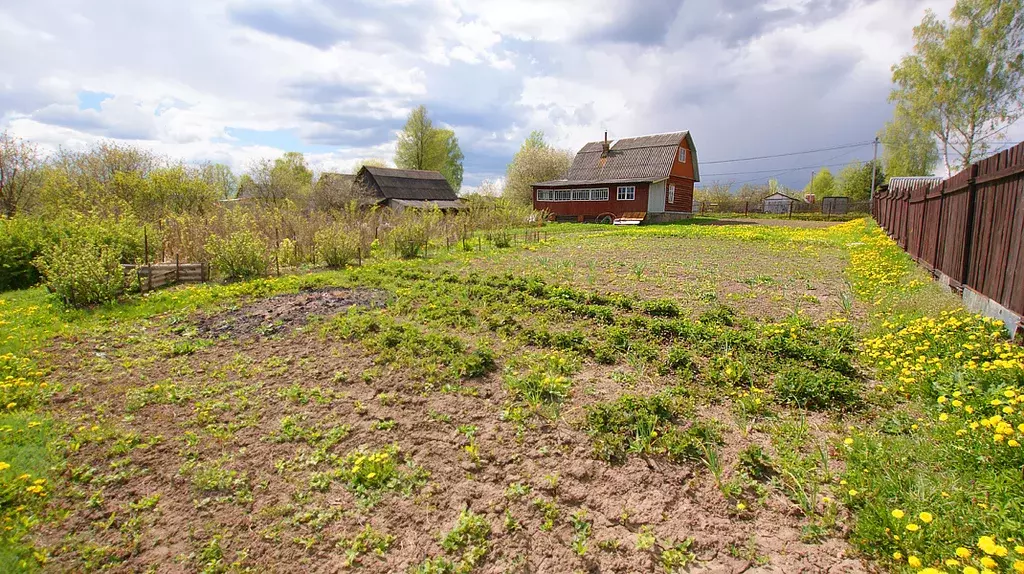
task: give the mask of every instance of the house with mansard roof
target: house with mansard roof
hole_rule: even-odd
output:
[[[695,146],[689,131],[668,133],[625,138],[610,143],[606,132],[604,141],[589,142],[578,152],[568,173],[564,179],[541,182],[533,185],[533,202],[535,209],[545,211],[557,220],[625,224],[638,224],[645,221],[667,221],[691,216],[694,184],[700,180]]]

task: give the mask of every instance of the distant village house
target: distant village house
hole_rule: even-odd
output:
[[[434,171],[412,170],[364,166],[355,175],[331,173],[323,174],[317,184],[315,195],[318,202],[335,207],[341,207],[355,201],[362,206],[377,206],[388,207],[395,211],[407,209],[439,209],[443,211],[455,211],[463,208],[464,204],[441,173]]]
[[[801,201],[783,193],[774,193],[764,198],[763,203],[763,212],[777,214],[788,213],[794,206]]]
[[[587,143],[577,154],[565,179],[542,182],[533,185],[534,209],[547,211],[559,220],[624,224],[638,224],[644,221],[665,221],[689,217],[692,212],[694,183],[700,181],[695,146],[688,131],[620,139],[613,144],[607,140]]]

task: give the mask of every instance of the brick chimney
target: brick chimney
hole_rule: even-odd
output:
[[[602,158],[606,158],[609,154],[610,149],[610,145],[608,139],[608,133],[606,130],[604,133],[604,140],[602,144]]]

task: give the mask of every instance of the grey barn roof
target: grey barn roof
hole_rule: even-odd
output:
[[[694,147],[688,131],[669,133],[619,139],[610,147],[608,157],[602,159],[603,141],[589,142],[577,153],[566,179],[539,183],[538,186],[548,186],[572,184],[630,182],[652,182],[667,178],[670,173],[677,156],[677,150],[680,142],[686,139],[694,165],[695,180],[699,181]]]
[[[915,191],[923,187],[926,189],[943,181],[942,177],[930,176],[904,176],[902,177],[893,177],[889,179],[888,185],[888,189],[893,192],[908,191]]]
[[[356,177],[365,176],[365,184],[372,190],[377,191],[385,199],[457,201],[459,198],[446,179],[437,171],[409,170],[364,166]]]

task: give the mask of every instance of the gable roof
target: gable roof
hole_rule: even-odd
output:
[[[905,176],[901,177],[891,177],[888,182],[888,190],[895,192],[908,191],[906,192],[916,191],[923,188],[927,189],[934,185],[941,183],[943,178],[935,176]]]
[[[459,199],[457,195],[443,175],[436,171],[410,170],[364,166],[357,175],[356,179],[361,181],[371,189],[377,192],[384,199],[428,200],[455,201]]]
[[[604,141],[588,142],[576,155],[566,179],[536,184],[542,185],[631,182],[654,182],[668,177],[676,160],[678,147],[684,139],[694,163],[694,178],[699,182],[699,172],[697,167],[695,147],[688,131],[675,132],[620,139],[611,145],[607,157],[602,157]]]
[[[777,200],[802,201],[798,199],[783,193],[775,192],[765,197],[762,201]]]

